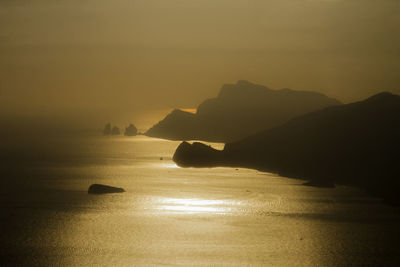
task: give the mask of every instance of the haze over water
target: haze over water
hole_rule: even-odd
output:
[[[10,265],[63,266],[134,266],[162,265],[185,266],[191,265],[212,266],[376,266],[394,266],[400,262],[400,246],[398,242],[400,217],[397,209],[383,205],[379,199],[373,198],[356,189],[344,187],[325,189],[302,186],[302,181],[247,169],[219,168],[209,169],[177,168],[170,158],[179,143],[140,136],[130,137],[95,137],[46,139],[49,150],[43,149],[44,144],[37,144],[41,153],[28,155],[18,151],[25,157],[7,157],[1,189],[1,207],[3,211],[0,216],[2,235],[0,242],[2,261]],[[89,195],[86,190],[94,182],[122,187],[127,191],[123,194]],[[219,149],[223,144],[212,144]],[[3,152],[8,145],[3,144]]]
[[[88,0],[84,1],[24,0],[0,0],[0,266],[151,266],[155,265],[192,266],[400,266],[400,209],[389,206],[357,189],[339,186],[332,190],[304,186],[302,181],[242,168],[180,169],[170,159],[180,143],[139,136],[129,138],[100,136],[102,129],[93,134],[92,130],[109,122],[110,134],[122,132],[127,125],[131,136],[142,132],[149,136],[178,140],[195,139],[222,142],[241,142],[220,153],[199,145],[212,153],[202,158],[210,164],[220,163],[271,169],[312,180],[310,184],[328,186],[336,182],[357,186],[400,206],[398,170],[399,165],[400,103],[400,92],[400,0],[191,0]],[[126,192],[121,194],[91,195],[86,190],[95,183],[125,188]],[[298,120],[272,133],[268,130],[281,127],[291,119]],[[309,113],[328,106],[336,108],[318,113]],[[256,139],[242,140],[256,133]],[[224,144],[212,144],[216,148],[222,148]]]

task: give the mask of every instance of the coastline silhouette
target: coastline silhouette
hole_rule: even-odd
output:
[[[329,106],[339,105],[340,101],[315,92],[301,91],[297,91],[289,89],[273,90],[261,85],[254,84],[240,79],[236,84],[224,84],[216,98],[208,99],[198,106],[196,114],[176,109],[169,114],[162,120],[147,131],[144,135],[173,140],[199,140],[215,142],[230,142],[239,140],[243,138],[264,130],[279,126],[294,117]]]
[[[374,195],[382,197],[388,202],[395,204],[400,204],[398,169],[400,162],[398,155],[400,148],[400,96],[389,93],[383,92],[362,101],[338,106],[330,107],[295,118],[291,120],[282,126],[253,135],[237,142],[227,143],[222,151],[217,150],[200,143],[181,143],[178,147],[173,158],[178,165],[184,167],[208,167],[221,166],[246,167],[278,173],[283,176],[299,178],[308,180],[310,185],[329,187],[335,183],[359,187],[366,190]]]

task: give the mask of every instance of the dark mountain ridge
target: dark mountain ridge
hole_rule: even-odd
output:
[[[400,96],[389,93],[380,93],[363,101],[334,107],[330,107],[295,118],[280,127],[261,132],[237,142],[226,144],[223,151],[212,151],[209,166],[240,166],[275,172],[285,176],[310,180],[312,184],[329,184],[333,183],[356,186],[365,189],[394,203],[400,203],[399,187],[400,147]],[[179,165],[196,167],[197,163],[181,151],[175,159]]]
[[[197,109],[196,114],[175,110],[165,118],[146,132],[147,136],[164,138],[174,140],[200,140],[218,142],[230,142],[239,140],[263,130],[272,128],[281,125],[293,117],[323,108],[341,104],[336,100],[316,92],[298,91],[287,89],[277,90],[273,90],[261,85],[253,84],[246,81],[239,81],[235,84],[227,84],[222,87],[217,97],[205,100]]]

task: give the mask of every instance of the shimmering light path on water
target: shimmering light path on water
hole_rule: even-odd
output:
[[[394,266],[400,262],[399,228],[400,218],[397,208],[384,206],[379,199],[371,198],[359,190],[350,188],[322,189],[302,186],[303,181],[279,177],[275,175],[246,169],[220,168],[209,169],[179,168],[172,162],[171,156],[179,143],[143,137],[125,138],[111,138],[98,137],[65,141],[80,145],[77,149],[47,158],[32,159],[23,172],[17,171],[10,176],[13,180],[1,194],[1,206],[4,212],[0,215],[3,232],[0,242],[2,257],[14,265],[59,266],[144,266],[160,265],[181,266],[328,266]],[[126,193],[96,196],[87,194],[87,188],[93,183],[101,183],[125,188]]]
[[[184,212],[185,214],[202,213],[206,213],[225,214],[231,212],[233,208],[237,205],[234,201],[213,200],[199,199],[187,199],[165,198],[160,198],[159,201],[159,205],[157,209],[168,212]]]

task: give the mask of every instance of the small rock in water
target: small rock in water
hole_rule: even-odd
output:
[[[99,184],[93,184],[89,187],[88,192],[90,194],[99,194],[116,193],[121,193],[126,191],[122,188],[115,187]]]

